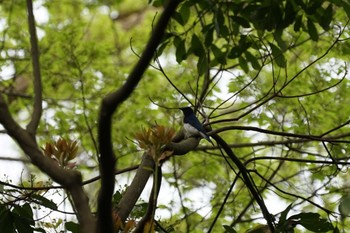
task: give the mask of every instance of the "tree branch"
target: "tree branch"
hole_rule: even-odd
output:
[[[138,169],[132,182],[125,192],[117,207],[114,209],[117,215],[121,222],[125,222],[131,211],[137,201],[143,190],[150,176],[153,172],[155,165],[153,158],[147,153],[143,153],[141,164]]]
[[[31,48],[32,64],[33,72],[34,94],[34,103],[32,116],[31,120],[27,126],[27,129],[30,134],[35,135],[37,128],[39,124],[42,113],[42,87],[40,67],[39,56],[39,51],[37,38],[35,24],[35,19],[33,13],[33,9],[32,0],[27,0],[28,22],[30,37]]]
[[[7,131],[8,135],[14,139],[19,145],[25,154],[29,156],[33,164],[53,179],[56,182],[64,186],[72,195],[77,211],[77,215],[81,228],[81,232],[87,233],[95,231],[94,230],[95,221],[89,207],[88,199],[82,188],[82,178],[80,172],[72,170],[67,170],[57,165],[55,161],[48,157],[44,156],[42,152],[38,147],[34,135],[21,127],[15,122],[10,113],[7,105],[0,94],[0,122]]]
[[[233,152],[226,142],[219,136],[216,134],[211,136],[215,139],[215,140],[223,149],[233,162],[235,163],[239,170],[242,175],[245,184],[256,201],[260,207],[263,215],[268,225],[271,232],[275,232],[274,221],[267,208],[263,200],[258,191],[254,185],[252,180],[245,166]]]
[[[123,196],[118,205],[113,209],[122,223],[126,220],[135,204],[140,196],[150,176],[153,172],[155,167],[155,163],[153,159],[149,154],[145,152],[142,157],[142,161],[138,168],[135,176],[132,182],[125,192]],[[172,150],[174,155],[183,155],[194,149],[199,143],[199,138],[191,137],[186,139],[179,142],[175,142],[171,143],[166,146],[165,150]]]
[[[98,200],[98,210],[97,214],[98,222],[98,232],[111,232],[113,231],[111,199],[114,191],[114,172],[116,161],[113,150],[111,137],[112,123],[112,115],[120,104],[127,99],[136,87],[141,79],[143,74],[149,65],[156,49],[161,41],[166,28],[171,17],[177,6],[182,1],[178,0],[170,0],[166,6],[155,27],[143,53],[124,84],[120,89],[110,94],[103,99],[99,116],[98,139],[99,143],[100,159],[101,188]]]

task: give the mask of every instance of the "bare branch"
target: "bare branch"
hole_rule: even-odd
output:
[[[33,9],[32,0],[27,0],[28,22],[30,37],[31,46],[32,66],[33,70],[34,96],[34,104],[33,109],[32,118],[28,125],[27,124],[27,129],[30,134],[35,135],[37,128],[39,124],[42,112],[42,87],[40,67],[39,56],[39,51],[37,38],[35,24],[35,19],[33,13]]]

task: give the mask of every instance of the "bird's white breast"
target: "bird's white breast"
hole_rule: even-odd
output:
[[[185,138],[187,138],[193,136],[199,136],[200,134],[200,133],[196,128],[191,125],[187,123],[184,123]]]

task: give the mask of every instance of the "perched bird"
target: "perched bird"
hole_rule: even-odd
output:
[[[185,137],[198,136],[200,136],[207,140],[212,144],[213,144],[206,132],[203,126],[197,118],[194,113],[192,109],[193,108],[187,107],[182,107],[184,108],[180,108],[184,114],[184,121],[183,119],[184,125]]]

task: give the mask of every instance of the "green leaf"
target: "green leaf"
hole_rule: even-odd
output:
[[[17,215],[14,216],[18,216],[22,221],[26,221],[27,222],[31,225],[35,225],[35,223],[33,219],[33,214],[31,206],[27,203],[21,206],[17,206],[19,205],[14,206],[13,211],[11,211]]]
[[[240,39],[239,43],[238,45],[233,47],[229,53],[227,57],[231,59],[236,58],[242,55],[245,51],[251,47],[252,43],[252,42],[248,41],[246,36],[242,36]]]
[[[311,15],[315,14],[319,7],[320,8],[322,5],[323,1],[321,0],[314,0],[309,2],[311,3],[310,6],[305,9],[305,12],[310,15]]]
[[[44,229],[40,228],[35,228],[33,229],[35,232],[39,232],[46,233],[46,231]]]
[[[286,60],[281,50],[275,45],[271,43],[269,43],[269,44],[271,48],[272,54],[275,60],[276,64],[280,67],[284,68],[286,65]]]
[[[339,211],[343,217],[346,217],[350,216],[350,196],[346,196],[342,198],[338,207]]]
[[[140,218],[140,217],[144,216],[145,212],[146,213],[148,205],[148,203],[139,203],[141,204],[136,204],[133,209],[131,215],[136,218]]]
[[[196,34],[193,34],[192,37],[191,44],[191,48],[190,48],[193,53],[197,56],[200,57],[204,55],[205,53],[205,52],[202,42]]]
[[[333,9],[332,4],[329,4],[327,8],[324,11],[322,17],[321,15],[321,19],[320,24],[325,31],[328,31],[330,27],[330,24],[332,20],[333,16]]]
[[[50,209],[57,210],[57,204],[52,201],[46,198],[45,197],[34,193],[34,194],[31,195],[31,198],[35,199],[38,203],[39,204],[44,206]]]
[[[204,39],[204,43],[206,47],[208,47],[212,45],[213,41],[214,32],[214,28],[211,24],[206,26],[203,29]]]
[[[35,224],[33,217],[33,213],[31,207],[28,203],[27,203],[22,206],[17,206],[19,205],[14,206],[13,211],[14,223],[16,228],[19,233],[29,233],[33,232],[33,230],[32,226],[36,225]]]
[[[214,20],[214,24],[216,32],[219,38],[220,37],[224,37],[224,38],[228,36],[229,35],[229,31],[225,24],[225,21],[224,14],[219,8],[215,14]]]
[[[298,15],[298,17],[297,15],[294,23],[294,31],[297,32],[299,31],[302,26],[302,15]]]
[[[174,42],[174,44],[176,48],[175,57],[176,55],[176,60],[179,64],[187,57],[185,45],[185,40],[183,40],[179,37],[175,37]]]
[[[292,202],[281,214],[281,216],[280,216],[278,225],[281,225],[282,223],[282,226],[285,221],[286,223],[287,216],[292,207],[292,203],[293,204]]]
[[[30,224],[26,221],[22,221],[24,220],[18,217],[15,217],[14,219],[14,223],[17,231],[19,232],[17,233],[33,233],[33,229]]]
[[[220,50],[217,46],[213,45],[211,48],[212,51],[216,60],[217,60],[219,64],[226,64],[226,53]]]
[[[350,4],[344,1],[343,0],[342,5],[344,10],[349,18],[350,18]]]
[[[235,228],[231,228],[233,227],[227,225],[223,225],[224,229],[225,229],[225,233],[236,233],[238,232],[233,229]]]
[[[333,233],[340,233],[340,232],[337,226],[336,226],[333,231]]]
[[[296,15],[297,11],[295,9],[294,2],[290,0],[287,0],[286,2],[284,18],[283,21],[281,30],[282,29],[283,29],[290,25],[291,24],[296,20]]]
[[[247,73],[249,72],[249,68],[246,60],[241,56],[239,58],[239,64],[243,71]]]
[[[261,68],[261,67],[260,63],[259,63],[257,58],[248,51],[247,51],[244,53],[247,60],[251,63],[252,67],[256,70],[260,70]]]
[[[317,30],[314,24],[310,18],[307,21],[307,26],[308,32],[310,36],[310,38],[314,41],[318,41],[318,37],[319,38]]]
[[[0,220],[1,232],[11,233],[15,233],[14,222],[13,216],[10,210],[5,207],[6,206],[0,205]]]
[[[179,11],[182,21],[182,25],[184,25],[188,22],[190,15],[190,6],[189,8],[188,4],[184,4],[180,7]]]
[[[237,23],[241,26],[245,28],[249,28],[251,27],[249,21],[248,21],[242,17],[237,16],[233,16],[231,17],[233,21]]]
[[[79,224],[78,224],[74,222],[66,222],[65,225],[66,229],[71,232],[74,233],[79,233]]]
[[[162,7],[164,4],[164,0],[149,0],[148,3],[153,6],[156,7]]]
[[[261,224],[245,232],[248,233],[270,233],[269,227],[266,225],[261,225]]]
[[[113,196],[113,200],[112,198],[113,202],[113,204],[117,205],[120,201],[122,197],[121,193],[118,191],[117,190]]]
[[[277,232],[281,232],[290,231],[296,226],[290,223],[292,222],[288,221],[287,220],[287,216],[292,207],[292,204],[294,203],[292,203],[282,212],[277,225]]]
[[[302,213],[295,215],[292,216],[288,219],[291,219],[298,220],[298,224],[302,225],[304,227],[309,230],[313,232],[326,232],[334,229],[332,224],[326,219],[321,218],[320,214],[316,213],[312,213],[311,212],[307,213]]]
[[[197,66],[198,74],[201,75],[205,73],[208,69],[208,62],[206,56],[203,56],[199,57],[197,64]]]

